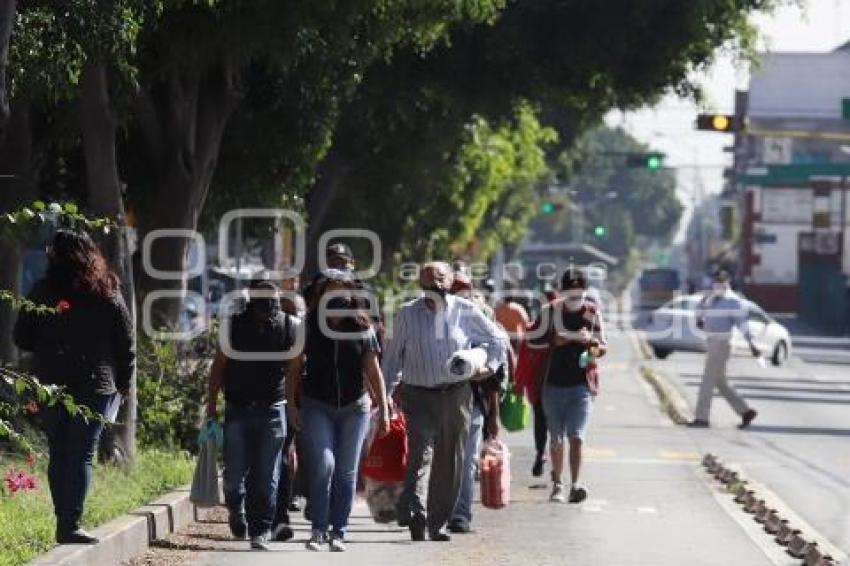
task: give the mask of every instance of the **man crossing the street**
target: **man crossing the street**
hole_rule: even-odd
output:
[[[730,342],[733,328],[737,327],[745,337],[754,356],[759,357],[761,353],[754,343],[747,324],[747,311],[741,299],[731,288],[729,273],[720,270],[715,276],[712,291],[699,305],[697,315],[697,325],[706,333],[706,360],[702,381],[699,391],[695,419],[688,425],[693,428],[705,428],[710,426],[710,409],[715,388],[717,388],[733,409],[742,419],[740,428],[747,428],[758,415],[728,382],[727,367],[731,349]]]

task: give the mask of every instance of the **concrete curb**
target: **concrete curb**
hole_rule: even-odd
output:
[[[152,502],[95,529],[91,532],[101,540],[96,545],[61,545],[29,563],[32,566],[113,566],[145,553],[153,540],[159,539],[188,525],[195,519],[196,508],[189,500],[189,486],[184,486],[166,494]]]
[[[659,399],[662,409],[675,424],[680,425],[685,425],[693,420],[693,415],[685,400],[663,374],[654,368],[647,366],[641,366],[640,372],[643,377],[652,387]]]
[[[712,475],[718,482],[726,487],[726,491],[734,495],[734,501],[741,506],[743,511],[753,516],[754,521],[761,524],[768,534],[775,535],[775,543],[785,547],[786,553],[795,558],[803,560],[804,566],[837,566],[846,562],[847,555],[800,517],[783,501],[774,493],[765,486],[746,478],[741,466],[724,464],[717,456],[709,453],[703,457],[702,464],[708,474]]]

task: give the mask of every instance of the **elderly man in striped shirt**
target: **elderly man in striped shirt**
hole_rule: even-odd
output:
[[[409,455],[407,475],[399,507],[399,524],[408,524],[413,541],[424,540],[426,527],[431,541],[447,541],[451,538],[444,530],[458,498],[462,478],[465,444],[470,426],[472,395],[469,379],[458,379],[448,371],[448,362],[455,353],[474,347],[484,347],[488,359],[471,379],[483,379],[495,372],[507,359],[508,338],[501,328],[486,318],[472,301],[448,294],[454,278],[450,265],[442,262],[425,264],[421,272],[420,284],[425,293],[421,297],[403,305],[396,318],[383,360],[383,370],[390,393],[401,380],[404,384],[402,404],[408,422]]]

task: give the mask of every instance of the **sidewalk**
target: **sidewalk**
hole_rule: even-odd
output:
[[[637,374],[638,359],[626,334],[614,330],[610,335],[612,354],[603,371],[602,394],[596,404],[589,444],[585,481],[591,497],[581,506],[548,503],[549,485],[530,476],[533,442],[530,429],[507,437],[513,452],[512,502],[506,510],[494,511],[475,506],[475,534],[455,536],[451,543],[411,543],[406,530],[374,524],[369,517],[365,505],[360,502],[355,509],[348,553],[336,556],[326,553],[308,553],[302,545],[310,530],[305,522],[297,521],[295,542],[276,544],[270,553],[247,552],[247,542],[228,541],[226,524],[219,522],[192,527],[193,534],[165,544],[177,548],[155,551],[169,556],[167,562],[138,561],[133,564],[186,563],[200,566],[237,565],[277,565],[293,559],[304,565],[330,563],[376,565],[387,564],[543,564],[678,565],[759,565],[800,563],[789,558],[769,558],[757,543],[759,533],[749,533],[735,519],[737,510],[721,503],[731,497],[719,493],[704,478],[689,430],[672,427],[653,404]]]

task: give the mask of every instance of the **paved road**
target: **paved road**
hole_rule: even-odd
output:
[[[604,369],[603,394],[597,402],[590,437],[586,483],[591,497],[581,506],[548,503],[548,486],[529,476],[533,442],[529,430],[507,437],[513,453],[513,495],[510,507],[495,512],[476,506],[475,534],[458,536],[450,543],[411,543],[405,530],[373,524],[362,503],[357,504],[348,553],[336,556],[305,551],[302,545],[309,531],[306,523],[298,522],[295,542],[276,545],[271,553],[246,553],[247,543],[227,541],[226,526],[220,522],[194,527],[176,543],[166,543],[169,565],[182,559],[198,566],[279,564],[287,560],[297,560],[299,564],[326,564],[332,560],[340,564],[529,564],[704,565],[760,565],[800,563],[784,556],[731,501],[731,497],[708,482],[699,465],[699,439],[688,429],[674,427],[661,415],[650,393],[637,375],[638,359],[626,334],[616,332],[611,336],[614,353]],[[160,564],[153,555],[146,564]]]
[[[733,384],[761,414],[750,430],[743,433],[734,428],[738,420],[723,400],[715,398],[712,417],[713,429],[693,432],[700,450],[715,452],[725,459],[740,462],[754,479],[765,484],[819,531],[845,551],[850,551],[850,422],[850,367],[845,365],[808,363],[795,358],[784,368],[761,368],[751,358],[734,358],[729,368]],[[693,408],[702,371],[703,355],[675,352],[666,361],[654,361],[655,366],[673,378],[672,382]]]

